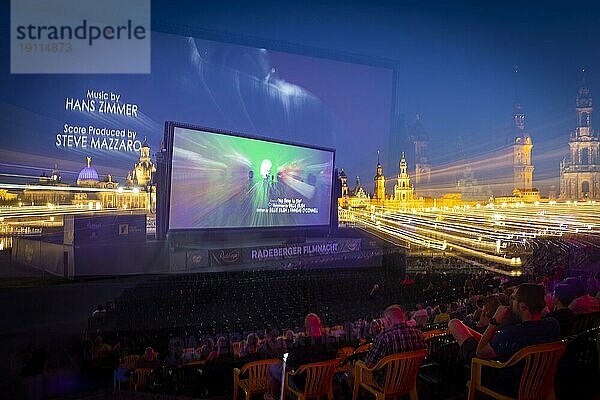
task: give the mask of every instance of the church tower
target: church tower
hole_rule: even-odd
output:
[[[525,116],[520,105],[517,101],[514,106],[513,120],[516,133],[513,145],[513,183],[514,189],[523,192],[531,192],[533,188],[533,175],[534,167],[531,162],[531,151],[533,146],[531,138],[525,129]]]
[[[134,180],[136,184],[142,187],[146,187],[152,183],[152,175],[156,172],[156,168],[150,159],[150,148],[145,139],[141,147],[139,160],[132,171]]]
[[[518,66],[514,65],[515,101],[513,107],[513,142],[512,146],[513,152],[513,193],[528,196],[533,195],[533,175],[534,167],[531,161],[531,152],[533,145],[532,140],[525,127],[525,116],[518,98]]]
[[[379,156],[379,150],[378,152],[378,161],[376,170],[376,174],[374,178],[374,191],[373,200],[380,202],[383,202],[385,199],[385,178],[382,171],[382,167],[380,163]]]
[[[577,125],[575,131],[571,133],[569,144],[569,156],[561,162],[560,179],[560,199],[565,200],[600,200],[600,174],[599,139],[597,134],[593,131],[591,118],[592,110],[592,97],[586,82],[585,69],[582,69],[582,81],[578,93],[576,101]]]
[[[349,188],[347,182],[347,176],[343,169],[343,167],[340,172],[339,176],[341,188],[341,194],[342,198],[347,198],[349,195]]]
[[[411,185],[410,181],[410,177],[407,171],[407,165],[404,152],[403,151],[401,160],[399,166],[399,174],[397,180],[397,184],[394,188],[394,200],[400,201],[402,203],[412,202],[414,195],[414,189]]]

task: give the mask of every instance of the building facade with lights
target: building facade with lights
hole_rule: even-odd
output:
[[[382,166],[378,158],[374,180],[374,191],[372,196],[367,194],[361,184],[358,176],[355,185],[352,189],[348,187],[347,176],[343,169],[339,173],[338,178],[340,182],[341,193],[338,199],[338,217],[339,221],[349,221],[351,217],[350,209],[365,209],[371,207],[380,207],[392,209],[406,209],[424,206],[424,199],[414,197],[414,187],[411,182],[407,163],[403,152],[401,158],[399,165],[399,171],[393,191],[393,194],[387,195],[385,185],[385,179]]]
[[[577,127],[570,135],[569,146],[569,155],[560,163],[560,199],[573,201],[600,200],[600,159],[599,152],[600,144],[598,136],[592,127],[592,97],[583,74],[582,83],[579,89],[576,101]]]
[[[63,182],[60,172],[56,165],[50,177],[44,174],[39,178],[37,183],[23,190],[21,200],[26,205],[73,205],[93,209],[113,208],[132,209],[145,209],[154,214],[156,207],[156,187],[153,181],[153,175],[156,169],[150,158],[150,149],[145,141],[141,148],[139,160],[130,172],[124,186],[113,180],[111,174],[101,181],[97,171],[91,164],[91,157],[86,157],[86,165],[80,170],[76,182],[76,186],[71,186]]]

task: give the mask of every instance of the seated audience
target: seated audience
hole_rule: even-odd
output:
[[[156,368],[160,367],[161,363],[157,358],[157,355],[152,347],[147,347],[143,355],[137,360],[136,364],[136,368]]]
[[[310,363],[328,360],[336,357],[336,348],[329,349],[326,345],[326,339],[323,335],[323,327],[320,319],[315,313],[310,313],[305,317],[304,328],[304,335],[298,337],[291,347],[287,348],[288,356],[286,363],[286,370],[294,370],[302,365]],[[267,400],[278,396],[282,377],[282,363],[272,364],[269,370],[269,378],[271,386],[271,392],[265,395],[265,399]],[[303,389],[305,377],[300,376],[295,378],[294,385]]]
[[[563,283],[571,287],[575,297],[568,307],[576,314],[586,314],[600,311],[599,300],[591,296],[587,293],[585,285],[580,279],[572,277],[565,279]]]
[[[286,347],[287,348],[292,347],[290,346],[294,343],[295,337],[295,335],[293,331],[291,330],[287,330],[285,333],[285,337],[284,339]]]
[[[574,299],[574,294],[569,285],[565,284],[559,284],[554,287],[553,305],[554,303],[553,311],[547,314],[546,317],[554,317],[559,323],[561,336],[564,337],[571,333],[575,318],[574,312],[568,307]]]
[[[464,318],[463,323],[469,327],[475,329],[476,324],[481,320],[484,297],[482,296],[478,296],[475,298],[470,299],[470,306],[473,311]]]
[[[449,330],[456,339],[460,347],[460,355],[468,362],[474,357],[506,361],[519,350],[530,345],[552,342],[560,340],[560,328],[557,320],[553,318],[541,318],[541,313],[545,306],[545,295],[543,286],[525,283],[518,286],[511,298],[512,306],[499,306],[483,334],[474,331],[466,326],[460,321],[455,319],[450,321]],[[518,392],[520,371],[514,370],[510,376],[494,380],[493,384],[497,390],[512,395]],[[498,329],[504,322],[510,318],[511,313],[517,316],[521,322]]]
[[[380,319],[373,319],[369,325],[369,331],[367,336],[366,337],[367,340],[370,340],[374,338],[380,334],[385,328],[384,323],[384,321]]]
[[[479,332],[483,333],[487,327],[491,318],[493,317],[498,307],[501,305],[499,295],[491,295],[487,296],[483,299],[482,310],[479,321],[475,325],[474,329]]]
[[[413,317],[416,322],[416,326],[420,327],[426,325],[428,321],[429,316],[427,312],[424,308],[422,303],[418,303],[416,306],[416,310],[413,315]]]
[[[406,314],[405,319],[406,317],[406,322],[407,326],[414,327],[418,326],[417,325],[417,323],[412,312],[408,311]]]
[[[264,358],[281,358],[286,350],[286,344],[283,338],[279,338],[279,331],[274,328],[266,333],[264,341],[260,348],[260,351]]]
[[[108,359],[109,359],[111,354],[113,350],[115,350],[117,346],[114,347],[104,342],[101,336],[97,336],[94,341],[94,345],[92,346],[90,354],[91,360],[93,365],[99,366],[103,366]]]
[[[166,367],[174,367],[181,366],[184,364],[184,360],[182,356],[182,352],[181,349],[174,347],[169,348],[169,353],[165,359],[164,358],[163,365]]]
[[[258,336],[254,333],[250,333],[247,337],[243,346],[240,351],[240,357],[247,358],[257,358],[259,349],[259,340]]]
[[[402,352],[416,351],[425,348],[423,332],[417,328],[407,326],[404,317],[404,313],[402,307],[398,305],[390,305],[384,312],[382,318],[385,322],[387,329],[377,336],[372,347],[367,354],[365,359],[365,363],[368,368],[372,368],[383,358],[390,355]],[[382,383],[384,376],[384,371],[380,370],[375,377]]]
[[[434,318],[434,323],[438,323],[447,322],[450,320],[450,316],[447,312],[447,305],[445,304],[440,304],[438,307],[439,312]]]

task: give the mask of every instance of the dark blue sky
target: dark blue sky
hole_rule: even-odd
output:
[[[558,163],[567,150],[568,135],[575,123],[574,101],[582,64],[588,68],[587,79],[594,95],[600,67],[599,39],[600,13],[595,2],[502,1],[498,2],[464,1],[393,2],[326,1],[311,5],[269,1],[223,2],[201,2],[185,1],[176,3],[153,1],[153,23],[172,23],[199,28],[209,33],[224,33],[234,40],[258,40],[275,46],[284,43],[360,55],[367,59],[385,58],[397,63],[400,72],[399,91],[399,107],[410,124],[420,112],[431,139],[432,163],[445,163],[454,156],[457,136],[461,136],[466,155],[486,154],[505,144],[510,135],[512,107],[515,95],[514,65],[519,65],[518,94],[526,114],[526,124],[534,142],[533,158],[537,168],[534,177],[542,189],[558,182]]]
[[[587,68],[587,80],[593,96],[599,91],[600,61],[599,43],[600,11],[593,1],[555,3],[544,1],[516,2],[447,1],[409,2],[323,1],[314,4],[267,1],[242,1],[238,2],[153,0],[152,5],[152,30],[248,45],[315,56],[328,56],[338,60],[392,66],[398,70],[397,95],[399,109],[410,125],[418,112],[430,137],[431,164],[449,170],[456,157],[457,137],[461,137],[465,155],[476,165],[485,164],[511,137],[511,116],[515,93],[514,65],[519,65],[518,94],[526,115],[526,125],[534,141],[533,159],[536,166],[534,181],[545,196],[550,185],[558,185],[558,164],[567,151],[569,134],[575,126],[575,98],[582,64]],[[343,161],[350,177],[359,174],[370,192],[377,148],[386,151],[388,131],[381,134],[335,140],[338,161]],[[381,90],[382,105],[391,92],[381,75],[374,74],[355,81],[344,93],[344,101],[326,102],[373,116],[372,130],[385,130],[390,121],[381,120],[386,113],[373,109],[380,104],[360,97],[361,90],[371,87],[370,100]],[[40,99],[61,91],[59,97],[76,96],[86,87],[96,84],[111,88],[113,81],[111,76],[83,76],[84,81],[63,77],[65,81],[43,80],[48,93],[36,98]],[[318,93],[319,77],[304,78],[312,71],[292,70],[284,58],[272,53],[271,60],[281,78],[290,82],[310,82],[309,91]],[[172,80],[183,83],[186,77],[182,75],[163,80],[132,79],[130,86],[140,88],[131,96],[135,102],[157,91],[166,92]],[[189,109],[150,114],[151,129],[160,131],[164,119],[189,120],[195,104],[185,104]],[[13,126],[27,124],[30,119],[7,113],[0,120],[8,130],[1,135],[10,135]],[[36,77],[3,75],[13,86],[34,89]],[[64,119],[54,113],[60,102],[52,99],[46,110],[55,118],[47,121],[37,112],[41,124],[60,126]],[[333,86],[332,71],[321,70],[323,87],[329,87],[320,96],[331,96]],[[3,29],[9,25],[7,1],[1,4]],[[396,173],[397,165],[385,162],[384,171],[388,177]],[[349,68],[343,72],[346,82],[361,70]],[[357,158],[356,153],[364,153],[357,168],[347,157]],[[170,53],[152,55],[164,64]],[[49,132],[40,132],[47,148],[51,136]],[[233,120],[225,129],[243,131]],[[8,72],[8,59],[5,55],[1,73]],[[337,121],[339,127],[353,123],[350,114],[347,121]],[[336,110],[336,116],[344,118],[344,110]],[[10,144],[20,139],[11,138],[2,141]],[[4,92],[2,98],[13,98],[12,93]],[[76,171],[79,161],[73,161],[71,168]],[[177,103],[168,97],[157,100]],[[183,52],[173,50],[173,55],[180,56]],[[147,112],[154,106],[143,104]],[[484,179],[486,172],[481,170],[479,177]],[[7,50],[6,37],[1,47]],[[157,147],[158,138],[150,145]],[[365,159],[373,162],[363,166]]]

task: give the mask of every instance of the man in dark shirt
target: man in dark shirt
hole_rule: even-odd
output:
[[[449,328],[461,347],[461,354],[469,363],[472,356],[485,359],[493,359],[504,362],[522,348],[532,345],[552,342],[560,340],[560,328],[557,320],[553,318],[541,318],[541,313],[545,305],[545,295],[543,286],[534,284],[525,283],[519,285],[511,297],[511,306],[499,306],[491,319],[488,326],[482,335],[478,335],[457,320],[450,321]],[[522,366],[518,368],[513,368],[509,371],[504,371],[499,375],[495,375],[489,385],[504,394],[513,395],[517,393]],[[498,330],[498,327],[512,315],[517,316],[521,322]],[[487,382],[486,374],[482,376]],[[474,353],[468,349],[475,349]]]

